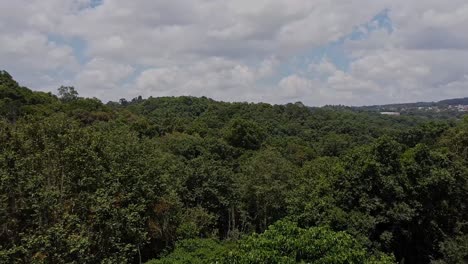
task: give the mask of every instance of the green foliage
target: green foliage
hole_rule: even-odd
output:
[[[174,263],[187,264],[220,263],[226,253],[227,249],[224,245],[221,245],[218,241],[211,239],[189,239],[185,240],[182,240],[176,244],[174,251],[169,254],[169,255],[157,260],[148,261],[147,264],[170,264]]]
[[[297,168],[277,152],[271,149],[267,149],[258,152],[246,161],[241,169],[241,174],[237,180],[241,181],[237,184],[242,186],[240,190],[251,222],[254,226],[256,231],[260,232],[264,230],[272,223],[286,216],[284,208],[286,207],[285,201],[288,193],[293,192],[293,183]]]
[[[269,227],[269,229],[262,234],[258,235],[253,235],[239,242],[240,245],[238,249],[231,251],[226,259],[225,263],[318,263],[322,264],[355,263],[394,263],[390,257],[382,257],[379,261],[366,255],[366,249],[361,245],[348,234],[341,232],[336,232],[324,227],[316,227],[305,229],[297,227],[294,223],[280,221]]]
[[[217,102],[207,98],[183,97],[141,98],[104,104],[96,98],[81,98],[73,87],[60,87],[59,98],[49,93],[35,92],[21,86],[6,72],[0,71],[0,263],[138,263],[159,258],[155,263],[380,263],[467,263],[468,175],[468,120],[446,121],[415,117],[389,117],[344,107],[309,108],[299,103],[283,105]]]
[[[452,238],[447,239],[440,244],[440,249],[443,254],[443,258],[439,260],[432,261],[432,263],[437,264],[445,264],[452,263],[457,264],[468,263],[468,235],[458,235]]]
[[[224,136],[225,140],[233,146],[242,148],[255,150],[260,148],[262,143],[265,138],[265,133],[261,127],[254,122],[248,120],[240,119],[235,119],[231,121],[227,128]]]
[[[60,99],[65,102],[69,102],[77,99],[78,97],[78,93],[75,89],[74,87],[66,86],[62,86],[58,88],[58,94]]]
[[[40,106],[46,104],[52,104],[56,99],[53,95],[40,92],[34,92],[24,87],[20,87],[16,81],[5,71],[0,71],[0,115],[12,121],[16,121],[16,119],[27,114],[32,114],[39,115],[43,112],[46,112],[50,110]]]
[[[345,232],[335,232],[325,227],[316,227],[305,229],[298,227],[295,223],[286,221],[278,221],[262,234],[253,234],[234,243],[222,243],[209,239],[197,239],[183,240],[177,243],[172,253],[160,259],[147,262],[152,264],[163,263],[263,263],[313,263],[328,264],[351,263],[371,263],[376,264],[395,263],[394,257],[383,254],[369,255],[363,246]]]

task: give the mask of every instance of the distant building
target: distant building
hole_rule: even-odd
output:
[[[464,112],[468,111],[468,105],[459,105],[457,106],[456,106],[458,111],[463,112]]]
[[[399,116],[400,116],[400,112],[380,112],[380,114],[384,115]]]

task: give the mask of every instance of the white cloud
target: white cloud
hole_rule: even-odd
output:
[[[112,97],[109,93],[119,89],[121,82],[131,75],[134,71],[134,68],[129,65],[120,64],[114,61],[110,61],[100,58],[94,58],[81,69],[76,78],[71,84],[79,88],[80,95],[84,96],[105,98],[108,99]]]
[[[0,60],[3,68],[12,72],[21,82],[34,88],[55,90],[58,83],[75,84],[82,95],[97,96],[106,99],[134,95],[201,95],[226,100],[265,101],[279,103],[295,100],[321,105],[331,103],[364,104],[433,99],[457,96],[467,96],[467,70],[468,35],[464,33],[468,25],[468,3],[464,0],[381,0],[314,0],[240,0],[234,1],[212,0],[104,0],[100,6],[90,8],[91,0],[18,0],[0,2]],[[345,42],[345,53],[351,60],[345,70],[326,59],[307,68],[302,65],[288,65],[292,59],[347,35],[384,9],[388,9],[394,30],[390,35],[386,30],[371,31],[368,38]],[[83,44],[74,45],[77,38]]]
[[[157,58],[163,58],[165,66],[172,61],[176,65],[188,57],[195,58],[217,56],[246,59],[251,56],[292,55],[300,50],[316,47],[351,31],[355,25],[366,22],[385,6],[374,1],[366,0],[367,9],[353,9],[358,1],[343,2],[323,0],[311,2],[302,0],[286,1],[273,0],[267,1],[206,1],[202,0],[182,1],[157,1],[141,0],[137,1],[116,0],[112,1],[104,1],[102,5],[93,9],[89,9],[66,16],[58,26],[63,35],[78,36],[87,40],[90,56],[108,56],[113,59],[118,58],[128,62],[149,65],[159,64]],[[125,43],[126,46],[119,45],[123,50],[113,48],[117,38],[119,43]]]
[[[247,95],[257,91],[251,87],[258,87],[256,82],[273,74],[277,63],[275,59],[268,59],[256,66],[249,66],[236,61],[215,57],[184,66],[179,66],[154,68],[143,71],[138,77],[136,81],[137,93],[147,96],[189,95],[202,96],[207,96],[223,100],[232,100],[232,98],[237,98],[237,100],[245,100]]]
[[[1,45],[0,52],[0,61],[5,62],[16,68],[27,70],[56,70],[60,68],[65,69],[72,69],[77,67],[77,63],[74,56],[72,47],[64,45],[59,45],[48,40],[44,35],[34,32],[23,32],[18,34],[4,34],[0,35],[0,41]]]
[[[319,89],[318,83],[313,83],[315,82],[311,80],[294,74],[286,77],[280,80],[278,84],[279,90],[279,95],[284,98],[291,100],[301,100],[305,95],[310,96],[314,90],[319,93],[318,87]],[[319,95],[315,93],[314,96]]]
[[[330,103],[340,103],[353,104],[361,104],[395,102],[407,102],[425,100],[437,100],[442,98],[467,96],[468,87],[462,88],[466,81],[468,65],[468,51],[450,50],[415,50],[393,49],[385,49],[381,50],[373,50],[360,54],[360,57],[353,61],[350,66],[349,71],[345,72],[335,68],[326,61],[308,67],[318,76],[325,73],[325,79],[321,80],[320,86],[329,93],[336,95],[336,99]],[[344,98],[339,95],[344,92],[349,96]]]

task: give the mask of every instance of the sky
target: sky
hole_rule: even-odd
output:
[[[55,92],[60,85],[74,86],[81,96],[117,101],[122,98],[192,95],[203,96],[224,101],[264,102],[278,104],[300,101],[310,106],[320,106],[328,104],[356,105],[368,105],[403,102],[430,101],[459,97],[468,97],[468,1],[462,0],[166,0],[0,0],[0,68],[9,72],[20,84],[35,90]]]

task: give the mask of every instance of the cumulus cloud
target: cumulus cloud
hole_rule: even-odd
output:
[[[305,95],[310,96],[314,91],[315,96],[321,91],[317,90],[313,90],[318,87],[317,83],[309,79],[294,74],[283,78],[279,82],[278,87],[279,87],[278,91],[280,96],[288,99],[292,101],[297,100],[301,100]]]
[[[320,86],[330,94],[335,94],[337,99],[330,103],[339,103],[356,104],[399,102],[407,102],[425,100],[437,100],[443,98],[467,96],[468,87],[462,87],[466,82],[468,63],[468,51],[448,50],[431,51],[427,50],[416,50],[387,49],[383,50],[374,50],[363,53],[350,64],[348,71],[339,70],[327,61],[323,61],[309,66],[314,76],[325,76],[320,82]],[[343,93],[346,97],[339,96]]]
[[[131,75],[134,71],[134,69],[131,65],[120,64],[114,61],[109,61],[102,58],[94,58],[86,64],[79,72],[73,82],[80,88],[80,94],[84,96],[93,97],[105,97],[119,89],[121,82]]]
[[[136,80],[137,93],[149,96],[186,95],[204,96],[208,95],[211,97],[222,100],[231,100],[234,98],[238,100],[246,100],[246,95],[260,92],[257,82],[274,74],[277,63],[276,59],[267,59],[258,65],[254,66],[250,66],[242,63],[217,57],[213,57],[208,59],[184,66],[179,66],[154,68],[143,71]],[[265,93],[269,91],[261,89],[261,93]]]
[[[60,45],[48,40],[46,36],[33,32],[23,32],[19,34],[8,34],[0,35],[0,42],[2,46],[0,50],[0,57],[2,61],[12,62],[17,67],[20,69],[29,70],[54,70],[65,67],[65,68],[70,69],[77,67],[77,64],[71,47]]]
[[[127,96],[202,95],[222,100],[261,101],[280,103],[299,100],[312,105],[337,104],[369,104],[419,100],[434,100],[457,96],[467,96],[468,57],[468,35],[463,33],[468,26],[468,3],[464,0],[382,0],[318,0],[314,1],[294,0],[223,1],[219,0],[134,0],[103,0],[97,7],[92,0],[19,0],[0,2],[0,59],[2,66],[18,78],[20,82],[33,88],[55,90],[58,84],[75,85],[82,95],[98,97],[105,100]],[[382,27],[373,17],[387,9],[392,30]],[[332,45],[341,47],[342,52],[328,57],[326,52]],[[323,57],[316,60],[308,56],[314,52]],[[364,32],[362,37],[349,37],[358,31]],[[373,30],[365,29],[368,24]]]

